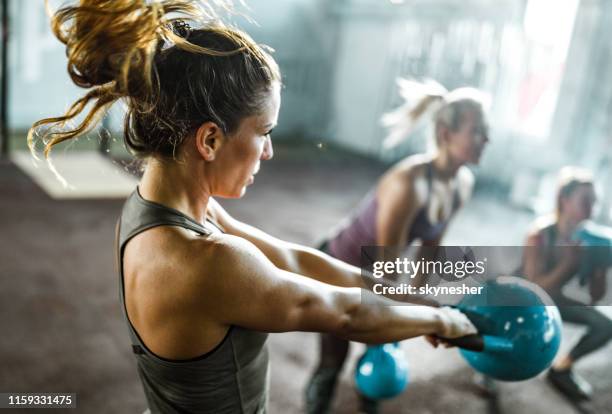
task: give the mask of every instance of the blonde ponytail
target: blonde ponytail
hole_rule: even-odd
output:
[[[418,128],[422,121],[432,119],[435,127],[436,142],[439,127],[443,126],[455,131],[459,129],[463,120],[464,112],[471,110],[485,112],[489,109],[491,101],[490,95],[477,89],[469,87],[462,87],[449,91],[441,85],[433,81],[421,83],[404,79],[397,79],[399,91],[405,102],[402,106],[384,115],[381,119],[383,126],[387,127],[389,132],[383,143],[383,148],[392,148],[408,137]],[[432,114],[430,119],[427,115]]]
[[[443,86],[433,81],[422,83],[401,78],[397,78],[397,83],[400,94],[406,103],[392,111],[383,115],[381,122],[388,130],[388,134],[383,143],[383,148],[391,148],[397,145],[405,139],[414,131],[426,114],[439,107],[444,103],[445,96],[448,92]]]

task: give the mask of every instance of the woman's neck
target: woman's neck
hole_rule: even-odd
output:
[[[436,176],[442,180],[449,180],[455,177],[461,165],[453,162],[448,155],[441,151],[440,151],[433,157],[432,163]]]
[[[198,180],[194,180],[194,170],[184,163],[176,161],[163,161],[151,158],[148,162],[143,176],[139,185],[139,191],[143,198],[177,210],[203,224],[205,221],[208,202],[210,195],[206,188]],[[190,170],[190,175],[186,172]]]
[[[559,215],[557,221],[557,228],[558,238],[563,241],[570,241],[574,232],[578,226],[578,223],[571,219],[563,216],[564,215]]]

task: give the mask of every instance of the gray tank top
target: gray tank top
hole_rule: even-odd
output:
[[[116,244],[120,285],[120,299],[124,317],[127,323],[139,374],[151,413],[176,414],[199,413],[253,413],[260,414],[266,412],[268,389],[268,353],[266,344],[267,334],[232,326],[222,341],[212,350],[201,356],[188,360],[169,360],[153,354],[142,341],[128,317],[125,305],[123,271],[122,267],[124,247],[130,239],[140,233],[157,226],[177,226],[191,230],[204,237],[221,230],[212,223],[213,228],[209,229],[178,211],[143,199],[137,189],[126,201],[117,228]]]

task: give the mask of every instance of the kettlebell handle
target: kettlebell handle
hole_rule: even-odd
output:
[[[488,352],[503,353],[512,351],[513,347],[512,342],[505,338],[496,336],[479,334],[474,334],[456,338],[441,338],[444,342],[469,351],[480,352]],[[492,331],[495,324],[486,316],[480,314],[477,310],[456,306],[456,308],[465,314],[474,324],[479,330]]]
[[[474,334],[461,337],[449,339],[447,338],[440,338],[445,342],[451,345],[456,346],[463,349],[476,352],[483,352],[485,349],[485,344],[484,337],[479,334]]]
[[[475,334],[452,339],[446,338],[439,338],[447,343],[469,351],[495,353],[505,353],[513,351],[513,345],[511,341],[502,337],[487,335]]]
[[[467,350],[477,352],[483,352],[485,349],[485,338],[480,334],[474,334],[461,337],[449,339],[450,338],[440,338],[442,341],[454,346]],[[480,327],[480,329],[487,328],[491,325],[491,320],[472,309],[468,309],[459,305],[452,306],[466,315],[471,322]]]

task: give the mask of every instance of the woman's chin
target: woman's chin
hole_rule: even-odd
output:
[[[477,154],[471,159],[473,160],[470,160],[469,164],[475,165],[479,165],[481,161],[482,155],[483,154]]]
[[[245,195],[246,191],[246,186],[244,186],[234,191],[230,191],[222,193],[215,194],[216,197],[228,199],[237,199],[241,198]]]
[[[251,178],[241,186],[233,189],[222,194],[217,194],[218,197],[224,198],[235,199],[242,198],[245,194],[247,190],[247,186],[248,187],[253,184],[254,180],[252,176]]]
[[[233,198],[237,199],[241,198],[246,194],[247,188],[246,186],[245,186],[231,196],[231,198]]]

